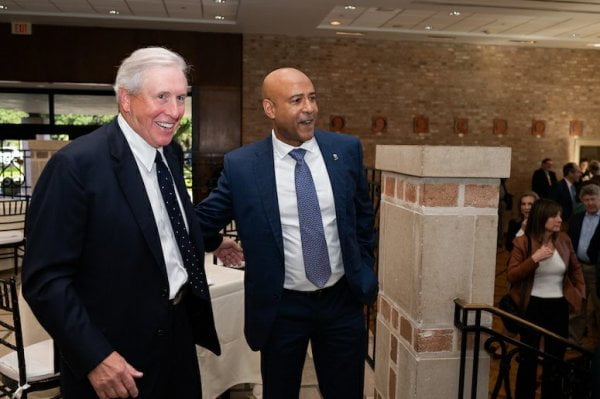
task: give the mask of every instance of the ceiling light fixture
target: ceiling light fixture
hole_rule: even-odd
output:
[[[226,3],[226,0],[214,0],[214,2],[218,4],[222,4]]]
[[[591,47],[600,48],[600,43],[591,43],[587,44],[587,46]]]
[[[449,15],[452,16],[459,16],[462,14],[458,11],[454,10],[450,12]]]
[[[570,36],[573,38],[577,38],[579,36],[575,33],[574,33]]]
[[[112,9],[114,10],[109,10],[108,14],[109,13],[111,15],[118,15],[121,13],[117,10]]]
[[[8,6],[1,4],[0,5],[0,10],[7,10],[8,8]]]
[[[428,26],[430,25],[424,27],[426,28],[423,29],[428,30],[432,30],[432,26]]]
[[[225,20],[225,17],[220,15],[216,15],[214,18],[217,20]]]
[[[351,5],[347,5],[343,8],[346,10],[355,10],[356,8],[356,6]]]
[[[336,35],[349,36],[364,36],[364,34],[360,32],[344,32],[336,31]]]
[[[343,24],[339,21],[335,20],[331,21],[330,20],[330,25],[335,26],[339,26]]]

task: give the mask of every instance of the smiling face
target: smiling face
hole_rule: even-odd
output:
[[[311,81],[304,73],[292,68],[283,68],[271,72],[265,79],[263,86],[263,108],[266,115],[272,120],[275,134],[278,139],[292,146],[298,146],[313,137],[316,119],[318,114],[315,89]]]
[[[185,100],[187,93],[187,81],[184,74],[180,69],[173,67],[154,67],[143,72],[142,81],[142,88],[135,94],[129,93],[124,89],[120,89],[119,94],[120,111],[125,119],[132,129],[154,148],[158,148],[169,144],[178,128],[185,111]]]
[[[526,220],[529,216],[532,206],[536,199],[532,196],[525,196],[521,198],[520,207],[520,209],[521,213]]]

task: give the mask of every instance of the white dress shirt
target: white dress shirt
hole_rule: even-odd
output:
[[[150,202],[159,235],[162,251],[164,257],[169,285],[169,298],[173,299],[181,287],[188,280],[187,272],[183,265],[182,257],[175,238],[170,220],[159,188],[155,163],[156,149],[150,145],[128,125],[124,118],[119,113],[118,123],[132,151]],[[180,198],[176,188],[175,192],[182,214],[185,215]],[[163,154],[163,147],[158,149],[168,169],[168,165]],[[186,225],[186,230],[190,230],[185,216],[184,221]]]
[[[301,291],[311,291],[318,288],[306,278],[303,256],[298,214],[295,184],[295,171],[296,161],[289,155],[290,151],[296,148],[281,141],[272,133],[275,173],[279,208],[283,239],[285,262],[285,273],[284,288]],[[332,274],[325,287],[335,284],[344,274],[333,193],[325,164],[317,142],[314,138],[305,142],[299,147],[307,150],[304,159],[310,170],[314,181],[320,208],[331,267]]]

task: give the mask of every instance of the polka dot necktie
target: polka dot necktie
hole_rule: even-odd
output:
[[[305,267],[305,272],[308,280],[321,289],[326,284],[331,274],[331,270],[330,263],[318,199],[312,176],[309,168],[304,159],[306,150],[298,148],[293,150],[289,153],[292,158],[296,160],[295,173],[295,182],[302,249]]]
[[[157,168],[157,175],[159,186],[175,237],[188,277],[189,286],[193,294],[202,298],[208,299],[208,288],[203,269],[201,268],[196,248],[192,242],[186,229],[182,213],[175,192],[174,182],[170,172],[163,160],[161,154],[157,151],[155,160]]]

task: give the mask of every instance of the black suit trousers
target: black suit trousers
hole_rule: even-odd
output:
[[[345,277],[322,294],[311,294],[295,291],[284,290],[278,313],[269,339],[261,351],[261,366],[264,399],[293,399],[299,397],[303,367],[306,356],[308,343],[310,341],[320,391],[324,399],[363,399],[364,367],[367,346],[365,320],[362,306],[350,290]]]
[[[170,328],[158,330],[156,334],[155,344],[152,348],[148,348],[148,355],[146,365],[132,365],[144,373],[143,377],[135,381],[139,391],[138,399],[198,399],[202,397],[198,361],[190,323],[184,303],[170,306]],[[63,399],[98,399],[88,379],[76,380],[64,362],[61,366],[62,386]]]

